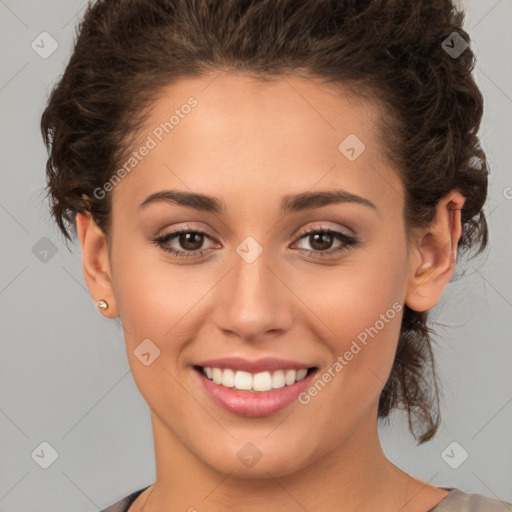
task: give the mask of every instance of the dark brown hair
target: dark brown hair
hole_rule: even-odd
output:
[[[211,71],[238,70],[264,80],[291,72],[302,76],[317,77],[377,100],[384,111],[378,129],[389,150],[387,156],[399,171],[406,191],[404,214],[406,228],[425,227],[434,219],[437,202],[451,190],[459,190],[465,199],[462,214],[463,235],[459,243],[459,255],[476,245],[480,254],[487,244],[487,225],[482,209],[486,198],[488,167],[477,136],[484,100],[472,76],[474,56],[469,46],[458,57],[446,51],[445,39],[453,48],[455,31],[458,43],[469,42],[469,35],[462,29],[463,16],[449,0],[101,0],[89,4],[79,28],[73,53],[61,79],[52,92],[40,123],[48,150],[47,177],[52,213],[66,240],[72,240],[67,227],[74,227],[76,213],[89,211],[108,238],[110,232],[111,196],[98,200],[92,192],[106,182],[122,162],[161,88],[185,77],[199,77]],[[439,396],[430,337],[434,332],[427,324],[427,312],[415,312],[405,305],[397,352],[391,373],[379,399],[379,417],[386,418],[394,407],[408,411],[409,429],[420,444],[434,436],[439,424]]]

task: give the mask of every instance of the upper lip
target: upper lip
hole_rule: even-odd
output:
[[[303,369],[312,368],[313,365],[296,361],[269,357],[256,360],[250,360],[240,357],[223,357],[225,358],[210,359],[199,362],[197,365],[203,367],[211,367],[225,369],[231,369],[239,371],[245,371],[251,373],[257,373],[267,371],[272,371],[282,369]]]

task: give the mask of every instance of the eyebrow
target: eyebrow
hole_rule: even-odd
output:
[[[345,203],[350,203],[359,204],[373,209],[378,212],[378,210],[374,203],[367,199],[344,190],[340,190],[311,192],[306,192],[293,195],[286,195],[282,197],[281,206],[281,214],[310,210],[334,204]],[[164,190],[150,194],[139,206],[139,210],[147,208],[151,204],[161,202],[171,203],[201,211],[218,214],[226,213],[226,205],[221,199],[203,194],[172,190]]]

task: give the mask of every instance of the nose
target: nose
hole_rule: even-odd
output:
[[[288,330],[293,322],[293,311],[292,304],[294,296],[286,285],[284,276],[279,275],[279,267],[272,264],[264,251],[255,261],[247,262],[237,254],[234,258],[234,265],[230,271],[217,288],[216,304],[214,312],[214,324],[226,334],[238,337],[243,340],[254,342],[266,338],[271,334],[275,336]]]

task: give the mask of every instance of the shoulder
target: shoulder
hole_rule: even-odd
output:
[[[468,494],[456,488],[450,490],[449,494],[433,508],[427,512],[512,512],[512,504],[494,499],[489,498],[479,494]]]
[[[129,508],[140,494],[146,490],[149,486],[134,492],[117,502],[111,505],[107,508],[99,512],[127,512]]]

